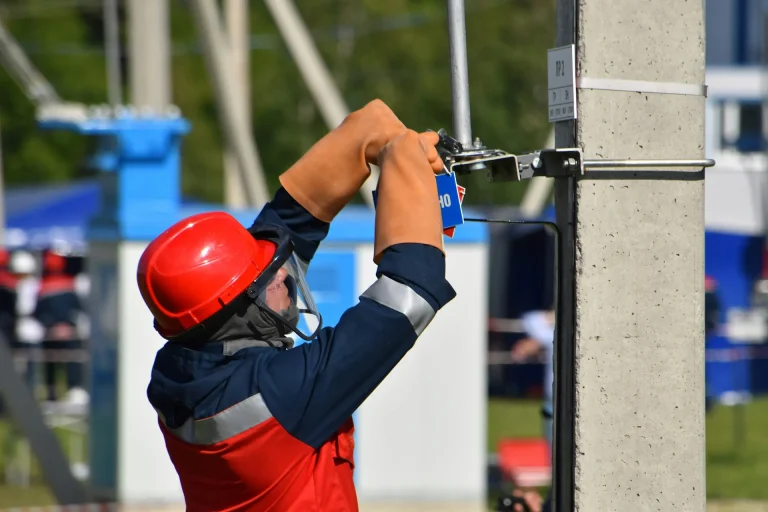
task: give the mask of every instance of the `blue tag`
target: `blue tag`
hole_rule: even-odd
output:
[[[438,195],[442,215],[443,229],[457,226],[464,223],[463,214],[458,192],[456,176],[453,172],[449,174],[441,174],[436,176]]]
[[[459,197],[457,183],[455,173],[449,174],[441,174],[436,176],[437,187],[438,191],[438,200],[440,204],[442,217],[443,229],[454,227],[464,223],[463,214]],[[378,190],[374,190],[372,194],[375,209],[377,203]]]

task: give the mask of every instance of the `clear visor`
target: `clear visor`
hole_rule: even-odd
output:
[[[310,340],[314,338],[321,325],[319,313],[306,281],[302,267],[295,255],[291,255],[285,263],[276,272],[269,282],[258,294],[258,299],[264,307],[280,321],[303,339]]]

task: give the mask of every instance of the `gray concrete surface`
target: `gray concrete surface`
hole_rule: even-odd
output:
[[[585,511],[706,510],[705,491],[703,331],[703,181],[664,180],[583,180],[575,186],[575,358],[576,362],[575,509]],[[704,27],[701,0],[582,0],[578,2],[577,73],[586,77],[702,84],[704,80]],[[704,158],[704,97],[581,89],[578,95],[579,118],[576,124],[576,141],[585,150],[585,158],[687,159]]]

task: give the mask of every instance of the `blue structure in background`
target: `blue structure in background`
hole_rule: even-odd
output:
[[[763,237],[717,232],[707,232],[705,236],[706,273],[718,282],[717,292],[721,308],[720,325],[724,325],[726,321],[726,312],[732,308],[749,309],[753,285],[762,273],[764,242]],[[707,340],[707,360],[706,365],[708,392],[710,396],[716,397],[733,392],[740,393],[763,394],[768,393],[768,359],[758,356],[757,351],[764,350],[765,345],[757,345],[733,343],[721,333]]]
[[[101,187],[97,180],[87,180],[81,182],[58,185],[12,188],[7,188],[5,192],[6,244],[11,249],[23,248],[33,250],[40,250],[61,244],[68,246],[77,252],[84,252],[86,247],[85,230],[90,219],[99,212],[101,205]]]
[[[85,253],[87,249],[87,231],[91,221],[102,209],[102,184],[100,178],[90,178],[77,181],[60,184],[14,187],[9,187],[5,189],[6,243],[10,249],[42,250],[59,244],[69,247],[76,252]],[[215,208],[219,206],[190,199],[181,198],[181,208]]]
[[[181,139],[190,129],[189,123],[181,117],[139,117],[127,115],[113,118],[92,118],[81,121],[63,121],[55,120],[39,122],[42,128],[74,131],[84,135],[97,137],[98,149],[90,164],[101,171],[102,202],[100,211],[94,219],[89,239],[152,239],[157,233],[158,219],[176,219],[181,203],[180,180],[180,155]]]

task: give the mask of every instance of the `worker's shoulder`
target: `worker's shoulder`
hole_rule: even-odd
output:
[[[196,420],[215,415],[259,393],[263,362],[272,357],[274,350],[249,348],[232,354],[215,353],[213,347],[196,350],[168,343],[158,351],[153,367],[148,393],[151,403],[168,418],[177,416],[176,410],[180,407]]]

